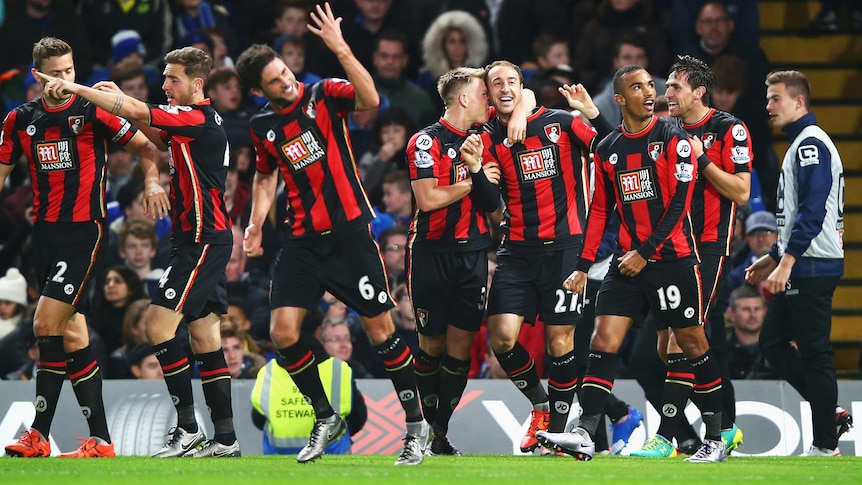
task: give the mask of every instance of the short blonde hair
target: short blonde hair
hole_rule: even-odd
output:
[[[446,107],[449,108],[454,104],[458,97],[469,84],[473,78],[483,81],[484,72],[482,69],[465,67],[458,67],[447,72],[440,77],[437,84],[437,90]]]

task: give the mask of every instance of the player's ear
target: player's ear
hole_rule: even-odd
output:
[[[625,99],[622,95],[618,94],[614,94],[614,99],[619,106],[625,106],[626,104]]]

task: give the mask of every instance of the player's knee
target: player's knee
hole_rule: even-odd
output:
[[[565,355],[573,350],[573,341],[569,339],[561,338],[552,338],[548,340],[547,347],[548,354],[553,357],[559,357]]]
[[[47,317],[36,315],[33,321],[33,329],[34,333],[37,337],[42,336],[57,335],[61,333],[60,331],[62,326],[57,322],[55,318]]]
[[[288,347],[296,343],[299,339],[299,330],[288,325],[278,324],[273,324],[270,329],[270,336],[277,348],[283,348]]]
[[[489,336],[489,345],[496,354],[502,354],[511,351],[514,347],[518,337],[504,334],[497,334]]]

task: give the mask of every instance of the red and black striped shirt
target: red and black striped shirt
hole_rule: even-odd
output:
[[[486,124],[483,139],[486,159],[498,161],[502,175],[501,192],[505,205],[504,231],[506,235],[506,244],[512,246],[575,247],[582,241],[589,201],[589,174],[586,159],[597,132],[568,112],[541,107],[527,118],[527,133],[523,143],[509,144],[507,137],[507,127],[497,117]]]
[[[414,216],[411,222],[409,239],[411,248],[415,250],[440,251],[471,251],[487,249],[491,246],[491,240],[483,209],[476,204],[472,192],[459,200],[445,207],[429,212],[421,211],[414,197]],[[411,180],[435,178],[438,186],[449,186],[470,178],[470,173],[465,163],[461,160],[460,147],[469,134],[456,128],[441,117],[438,122],[421,130],[409,140],[406,151],[408,167]]]
[[[695,241],[692,235],[689,213],[697,172],[691,146],[687,134],[669,119],[653,117],[649,125],[639,133],[629,134],[621,125],[598,144],[595,154],[595,188],[585,236],[585,242],[578,265],[578,270],[587,271],[593,262],[604,232],[608,216],[615,207],[621,222],[618,237],[619,250],[623,253],[636,249],[645,260],[668,261],[690,259],[696,263]]]
[[[172,240],[175,245],[188,242],[199,243],[232,244],[231,224],[224,198],[225,183],[229,162],[229,149],[222,118],[211,106],[208,98],[193,106],[150,106],[151,125],[162,130],[162,139],[169,145],[171,182]]]
[[[73,95],[67,103],[59,107],[47,107],[41,98],[26,103],[7,113],[0,139],[0,163],[8,165],[16,163],[23,153],[28,162],[33,194],[33,216],[35,222],[83,222],[102,219],[106,216],[105,183],[108,142],[113,141],[121,145],[128,143],[136,131],[130,123],[97,107],[83,98]]]
[[[347,115],[355,106],[354,87],[346,80],[327,79],[310,85],[300,84],[299,96],[293,104],[281,111],[268,104],[250,120],[251,135],[256,149],[256,164],[258,172],[271,173],[280,166],[287,196],[287,215],[285,219],[285,235],[287,239],[310,238],[329,234],[339,226],[350,223],[369,223],[374,214],[360,179],[347,129]]]
[[[720,169],[730,174],[750,172],[753,158],[750,136],[746,125],[739,119],[725,112],[712,109],[703,119],[691,125],[681,125],[689,135],[697,135],[703,142],[706,155]],[[735,202],[722,196],[715,187],[703,176],[698,175],[691,206],[692,225],[699,253],[729,256],[734,230],[736,207]]]

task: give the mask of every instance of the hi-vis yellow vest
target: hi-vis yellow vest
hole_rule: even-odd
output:
[[[258,372],[251,396],[251,403],[256,410],[267,418],[264,433],[264,453],[295,453],[307,444],[315,421],[315,413],[298,389],[287,371],[272,359]],[[351,413],[352,391],[352,370],[347,363],[334,356],[318,363],[318,369],[323,387],[335,411],[345,419]],[[327,447],[326,452],[330,454],[349,453],[350,439],[349,434],[345,433],[344,437]]]

